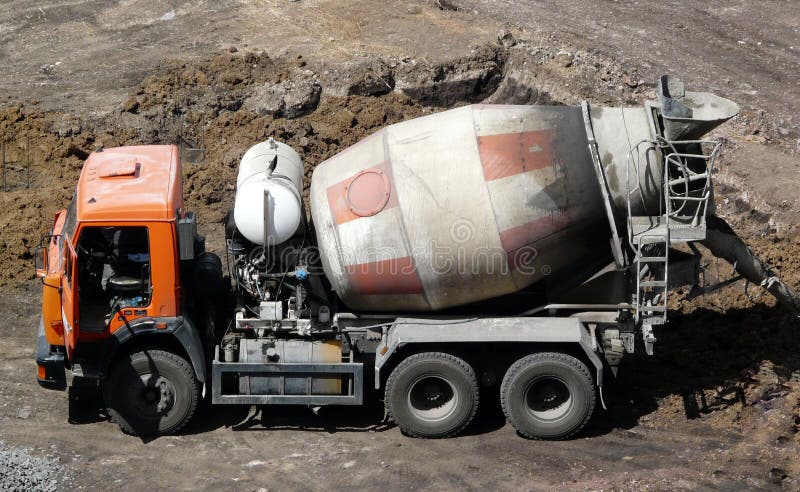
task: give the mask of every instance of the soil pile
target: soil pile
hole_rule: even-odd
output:
[[[80,120],[71,115],[39,111],[32,105],[15,104],[0,111],[0,139],[8,143],[8,161],[23,159],[28,152],[31,164],[31,189],[17,188],[0,194],[0,260],[4,265],[0,286],[14,285],[33,278],[33,252],[39,241],[52,224],[54,213],[68,203],[85,158],[96,148],[157,143],[180,143],[186,155],[199,155],[186,148],[202,148],[202,159],[195,164],[184,161],[184,190],[188,208],[197,212],[203,226],[214,231],[232,203],[236,170],[240,158],[250,146],[271,136],[292,146],[304,155],[307,179],[316,164],[385,125],[411,118],[432,111],[399,92],[370,96],[325,97],[315,103],[314,111],[289,120],[281,114],[262,114],[242,106],[258,89],[287,81],[311,79],[311,72],[302,68],[303,60],[273,60],[263,54],[242,54],[223,54],[191,64],[170,62],[145,79],[117,112],[90,120]]]

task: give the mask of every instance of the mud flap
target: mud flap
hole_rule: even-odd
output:
[[[37,383],[44,388],[62,391],[66,389],[66,373],[64,352],[51,352],[51,347],[47,340],[45,335],[43,321],[40,319],[36,345]]]

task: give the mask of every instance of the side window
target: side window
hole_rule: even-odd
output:
[[[65,247],[64,250],[64,268],[65,278],[70,289],[72,286],[73,264],[73,256],[70,251],[69,247]]]

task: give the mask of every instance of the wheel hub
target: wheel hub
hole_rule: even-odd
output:
[[[175,390],[170,381],[162,376],[157,376],[150,374],[145,374],[140,376],[143,386],[141,393],[139,409],[143,414],[153,416],[162,415],[168,412],[174,406],[175,400]]]
[[[538,379],[531,382],[527,388],[524,396],[527,410],[535,419],[542,421],[555,421],[560,419],[568,414],[573,404],[573,399],[570,391],[566,383],[559,378],[547,376]]]
[[[430,421],[439,421],[451,415],[458,405],[458,395],[451,383],[442,377],[436,376],[424,376],[419,378],[409,386],[407,397],[408,407],[418,419]]]

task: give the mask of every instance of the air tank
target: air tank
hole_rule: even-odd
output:
[[[301,221],[302,213],[301,197],[303,170],[302,159],[289,145],[270,140],[252,146],[244,155],[240,163],[237,179],[237,185],[234,207],[234,221],[239,232],[251,242],[260,245],[268,244],[275,245],[285,242],[296,232]]]

